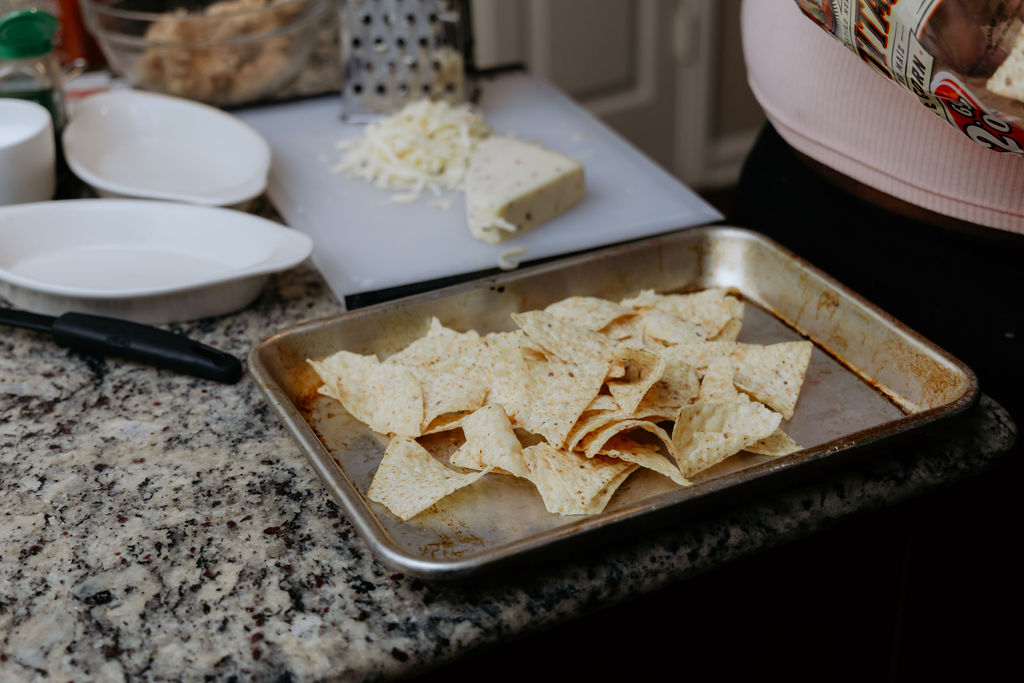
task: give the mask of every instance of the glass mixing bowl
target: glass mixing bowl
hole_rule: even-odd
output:
[[[289,83],[307,62],[316,42],[317,31],[326,13],[333,9],[332,0],[81,0],[80,4],[87,27],[94,36],[112,69],[135,87],[188,98],[219,106],[231,106],[264,99]]]

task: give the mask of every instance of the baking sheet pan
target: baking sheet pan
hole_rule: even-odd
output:
[[[586,537],[653,514],[681,514],[708,501],[740,497],[749,487],[785,480],[779,475],[815,466],[962,411],[978,398],[978,384],[970,368],[760,233],[717,226],[689,229],[350,312],[331,319],[307,323],[263,341],[249,353],[249,366],[256,380],[314,468],[371,548],[387,566],[428,579],[466,576],[520,556],[554,550],[566,541]],[[315,393],[320,382],[306,361],[343,349],[387,357],[424,333],[431,315],[454,329],[486,332],[513,329],[510,313],[541,308],[569,295],[592,295],[617,300],[645,288],[666,292],[692,291],[710,287],[730,287],[748,303],[739,340],[762,344],[806,338],[816,343],[797,407],[784,429],[805,449],[782,459],[741,453],[694,478],[695,486],[680,488],[654,472],[638,471],[616,492],[603,514],[567,517],[548,514],[531,484],[511,477],[486,477],[405,523],[364,496],[388,441],[349,416],[337,402]],[[438,436],[433,448],[455,447]]]

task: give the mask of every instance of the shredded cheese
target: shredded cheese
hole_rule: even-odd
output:
[[[412,102],[391,116],[366,124],[363,137],[341,141],[337,147],[344,152],[341,160],[332,170],[370,181],[379,188],[396,192],[388,201],[406,203],[415,201],[425,189],[438,196],[444,191],[461,190],[472,153],[477,144],[493,132],[483,116],[468,104],[452,105],[444,101],[423,100]]]
[[[503,270],[513,270],[517,268],[522,257],[526,255],[527,251],[526,247],[515,247],[504,250],[499,256],[498,261],[498,267]]]

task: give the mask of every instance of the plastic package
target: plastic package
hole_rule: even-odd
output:
[[[981,145],[997,151],[1024,154],[1024,0],[795,0],[804,13],[854,52],[864,62],[917,97],[920,103]]]

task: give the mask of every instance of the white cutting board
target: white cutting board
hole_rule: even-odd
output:
[[[244,110],[237,115],[262,133],[270,143],[273,158],[268,185],[269,197],[288,225],[309,235],[314,241],[313,261],[339,298],[498,267],[499,255],[515,246],[527,249],[520,261],[545,258],[721,220],[716,210],[611,129],[551,85],[534,76],[519,72],[484,81],[479,104],[497,134],[512,134],[576,158],[585,167],[586,197],[582,202],[558,218],[501,245],[489,245],[472,238],[466,226],[462,193],[445,193],[452,206],[446,210],[434,207],[437,197],[427,191],[413,204],[386,204],[393,193],[331,171],[342,155],[335,147],[339,140],[363,135],[361,125],[340,122],[340,98],[333,96]]]

